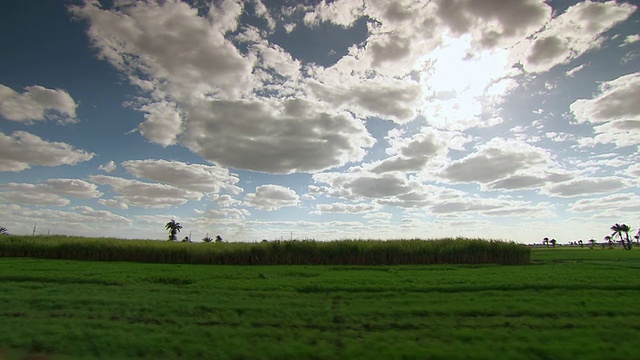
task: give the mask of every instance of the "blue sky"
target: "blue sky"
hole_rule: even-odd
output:
[[[633,2],[453,0],[424,2],[404,1],[158,1],[24,1],[4,3],[0,21],[0,213],[5,227],[17,234],[43,233],[132,238],[167,239],[164,224],[174,218],[194,240],[219,234],[229,242],[287,238],[311,239],[480,237],[532,243],[547,237],[565,242],[604,237],[614,222],[639,227],[640,63],[640,13]]]

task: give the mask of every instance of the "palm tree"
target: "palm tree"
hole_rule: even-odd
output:
[[[623,232],[621,227],[622,226],[617,223],[613,225],[609,228],[614,232],[611,234],[611,238],[615,239],[615,238],[617,234],[619,236],[623,246],[626,250],[626,246],[623,240],[622,236],[622,232]]]
[[[590,246],[590,248],[593,249],[596,244],[596,240],[592,239],[589,240]]]
[[[169,241],[176,241],[177,239],[176,233],[177,234],[182,229],[182,225],[174,220],[173,219],[165,225],[165,229],[169,231]]]
[[[212,238],[208,236],[208,232],[207,234],[202,240],[203,242],[208,243],[212,242],[213,240]]]
[[[8,235],[8,229],[6,227],[0,226],[0,235]]]
[[[221,236],[219,235],[217,235],[215,241],[216,242],[223,242],[223,240]]]
[[[631,242],[629,237],[629,233],[631,230],[631,229],[628,225],[624,224],[623,224],[619,227],[621,227],[621,231],[625,233],[626,245],[625,249],[627,250],[631,250],[632,248],[632,242]]]
[[[610,228],[613,232],[611,236],[612,236],[614,239],[616,235],[618,235],[622,244],[624,249],[626,250],[630,250],[631,248],[631,243],[628,234],[631,229],[630,228],[630,227],[625,224],[621,224],[621,225],[616,223]],[[626,243],[622,234],[625,233],[626,237]]]
[[[545,237],[543,240],[543,245],[546,245],[548,248],[549,244],[549,240],[548,237]]]
[[[581,248],[583,248],[583,246],[584,244],[582,239],[581,238],[578,242],[578,243]]]
[[[604,239],[608,244],[610,249],[614,248],[613,247],[613,243],[611,239],[611,236],[605,236]]]
[[[635,238],[638,245],[640,245],[640,229],[639,227],[637,234],[633,237]]]
[[[551,239],[550,242],[552,244],[552,248],[555,248],[557,241],[555,239]]]

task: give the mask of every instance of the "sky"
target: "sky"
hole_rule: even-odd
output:
[[[337,1],[214,0],[112,1],[14,0],[3,2],[0,18],[0,223],[13,234],[51,234],[167,240],[165,224],[173,218],[184,226],[179,238],[190,234],[194,241],[219,235],[226,241],[254,241],[291,238],[320,240],[466,237],[540,243],[545,236],[563,243],[585,239],[603,240],[614,222],[640,228],[640,12],[637,3],[624,1],[527,0]]]

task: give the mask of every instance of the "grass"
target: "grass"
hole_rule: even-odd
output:
[[[640,309],[637,305],[640,283],[637,270],[640,265],[640,250],[532,249],[532,265],[490,265],[316,266],[225,266],[5,258],[0,259],[0,345],[8,359],[21,359],[26,354],[43,354],[52,359],[271,359],[294,358],[317,359],[482,359],[498,357],[502,359],[627,359],[637,357],[635,339],[640,329]]]
[[[175,263],[233,265],[388,265],[415,264],[477,264],[486,263],[509,264],[529,264],[530,249],[515,243],[477,239],[405,240],[383,241],[358,241],[352,240],[323,242],[309,241],[293,241],[250,243],[183,243],[142,240],[98,239],[52,236],[8,236],[0,239],[0,256],[9,257],[30,257],[60,259]]]

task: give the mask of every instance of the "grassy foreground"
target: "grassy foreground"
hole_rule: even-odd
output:
[[[417,264],[480,264],[485,263],[508,264],[527,264],[530,260],[530,248],[511,242],[489,241],[478,239],[463,239],[370,241],[350,240],[322,242],[310,241],[286,241],[251,243],[189,243],[143,240],[99,239],[57,236],[9,236],[0,238],[0,257],[31,257],[57,259],[115,261],[130,261],[185,264],[252,265],[394,265]]]
[[[533,249],[531,265],[329,266],[227,266],[0,258],[0,359],[22,359],[27,354],[47,354],[46,359],[425,359],[628,359],[637,357],[637,336],[640,329],[640,308],[637,303],[640,292],[640,251],[574,249]]]

